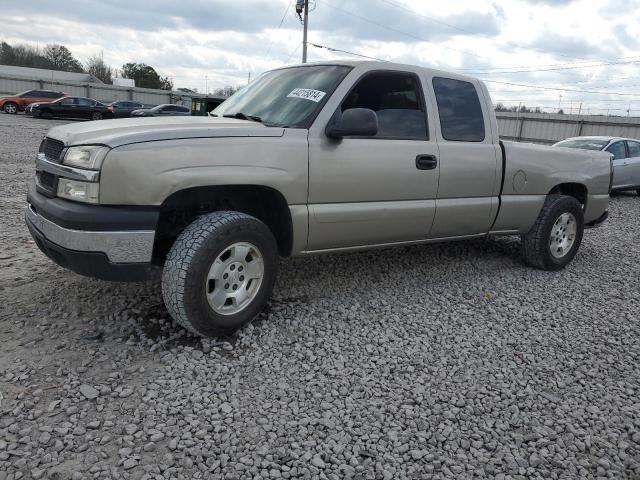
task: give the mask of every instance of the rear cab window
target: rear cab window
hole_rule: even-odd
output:
[[[442,137],[448,141],[473,142],[483,142],[485,138],[485,123],[482,108],[476,87],[472,82],[442,77],[434,77],[432,81],[439,115]]]

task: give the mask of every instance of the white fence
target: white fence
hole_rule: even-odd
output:
[[[501,112],[496,112],[500,137],[505,140],[550,144],[570,137],[596,135],[640,138],[640,118],[634,117],[624,117],[589,115],[547,114]]]
[[[95,99],[107,103],[119,100],[130,100],[152,105],[168,103],[180,104],[191,107],[192,96],[183,92],[127,87],[96,83],[84,83],[58,79],[47,79],[6,75],[0,75],[0,96],[9,95],[28,90],[49,90],[60,91],[73,96],[81,96]]]

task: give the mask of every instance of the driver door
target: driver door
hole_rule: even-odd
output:
[[[431,120],[425,100],[422,83],[416,72],[381,70],[364,74],[346,94],[337,90],[334,96],[342,100],[338,106],[333,100],[325,108],[324,113],[329,109],[328,116],[339,114],[349,108],[368,108],[377,112],[379,129],[375,137],[346,137],[339,140],[328,138],[324,132],[327,115],[319,116],[309,134],[309,231],[307,251],[415,241],[427,238],[434,218],[439,176],[438,147],[430,130]]]
[[[604,150],[614,155],[613,163],[614,169],[614,173],[613,188],[626,187],[629,183],[629,163],[627,159],[628,158],[625,141],[621,140],[612,143]]]

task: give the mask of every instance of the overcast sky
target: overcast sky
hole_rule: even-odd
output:
[[[488,81],[544,86],[550,90],[488,82],[495,102],[529,105],[577,111],[580,102],[594,113],[606,113],[595,109],[611,109],[611,113],[624,114],[629,107],[640,114],[640,24],[640,0],[314,0],[309,35],[310,42],[383,59],[434,67],[472,74]],[[106,62],[116,68],[129,61],[146,63],[173,79],[176,87],[189,87],[204,91],[227,85],[240,85],[263,71],[286,64],[299,63],[301,55],[302,27],[294,11],[294,0],[0,0],[3,12],[0,39],[10,43],[65,44],[80,60],[102,51]],[[309,61],[357,57],[309,46]],[[556,87],[599,92],[592,93],[552,90]],[[639,95],[612,95],[618,93]]]

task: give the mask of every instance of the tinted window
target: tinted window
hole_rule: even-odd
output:
[[[71,105],[75,103],[77,103],[77,99],[73,98],[63,98],[59,103],[59,104],[64,105]]]
[[[633,158],[638,157],[640,157],[640,143],[633,141],[629,141],[627,142],[629,153],[629,157]]]
[[[446,78],[434,77],[433,83],[440,119],[441,129],[443,138],[450,141],[481,142],[485,137],[485,128],[481,105],[475,86],[469,82]]]
[[[96,102],[92,100],[85,98],[78,98],[78,104],[82,106],[92,106],[96,104]]]
[[[607,146],[606,151],[611,153],[613,154],[615,159],[627,158],[626,157],[626,153],[625,149],[624,142],[620,141],[612,144],[608,147]]]
[[[176,107],[176,110],[182,112],[188,112],[190,111],[189,108],[183,106],[180,106]]]
[[[35,91],[28,91],[23,94],[19,96],[24,97],[39,97],[42,96],[38,94],[41,92]]]
[[[375,111],[378,117],[378,130],[377,137],[396,138],[427,138],[427,130],[425,110],[423,104],[421,92],[416,75],[406,73],[384,72],[377,72],[368,75],[359,81],[340,106],[342,111],[352,108],[367,108]]]

